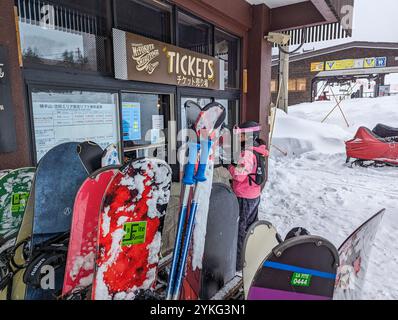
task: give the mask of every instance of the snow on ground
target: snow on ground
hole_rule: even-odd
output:
[[[291,228],[298,226],[305,227],[313,234],[325,237],[338,247],[357,227],[382,208],[387,210],[374,246],[362,299],[398,299],[398,276],[395,272],[398,268],[398,168],[387,167],[381,168],[364,168],[360,167],[350,168],[345,165],[345,141],[352,138],[359,126],[365,125],[371,129],[379,122],[398,128],[398,97],[385,97],[383,98],[349,100],[343,101],[341,105],[350,125],[348,128],[339,110],[335,110],[324,124],[320,123],[336,103],[328,101],[302,104],[290,107],[288,115],[278,111],[274,135],[273,144],[287,152],[287,157],[273,147],[269,164],[269,178],[260,207],[260,217],[273,223],[283,238]]]

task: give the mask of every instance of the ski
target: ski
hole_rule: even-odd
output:
[[[183,195],[183,200],[180,208],[179,219],[176,236],[173,255],[173,259],[170,273],[166,299],[171,300],[175,300],[179,299],[186,268],[192,236],[195,224],[200,220],[200,224],[204,224],[204,231],[206,227],[210,192],[213,173],[214,163],[210,158],[214,151],[213,147],[215,138],[225,120],[226,114],[225,108],[219,104],[214,102],[207,105],[201,110],[193,128],[199,141],[192,141],[188,143],[189,148],[188,161],[184,170],[183,186],[184,190]],[[204,242],[203,240],[199,250],[200,260],[202,260],[204,248]],[[193,186],[193,197],[188,210],[189,195]],[[185,104],[194,104],[191,100]],[[197,163],[197,172],[194,171]],[[206,188],[202,187],[206,184]]]

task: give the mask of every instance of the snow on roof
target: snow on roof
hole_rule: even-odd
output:
[[[374,42],[358,41],[350,42],[335,46],[333,46],[317,50],[300,54],[292,55],[290,57],[290,62],[298,61],[310,58],[324,55],[354,48],[360,48],[381,49],[385,49],[398,50],[398,43],[394,42]],[[278,65],[278,56],[274,56],[272,66]]]

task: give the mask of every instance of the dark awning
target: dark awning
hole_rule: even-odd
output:
[[[295,45],[300,44],[304,41],[306,43],[312,43],[347,38],[352,35],[352,26],[354,6],[354,0],[312,0],[288,6],[276,8],[271,10],[271,19],[273,22],[273,31],[289,34],[291,38],[289,45]],[[305,17],[305,12],[312,14],[314,7],[322,17],[322,19],[311,21],[306,26],[303,20],[300,27],[296,27],[301,23],[291,23],[291,17],[298,16]]]

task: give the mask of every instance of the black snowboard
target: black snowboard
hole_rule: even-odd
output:
[[[83,165],[87,171],[88,175],[90,175],[102,167],[102,159],[103,151],[101,147],[97,144],[93,142],[89,141],[85,141],[85,142],[79,144],[77,148],[77,151],[81,160]]]
[[[283,242],[272,250],[272,252],[263,262],[259,268],[254,278],[248,294],[248,300],[331,300],[333,296],[337,270],[339,263],[339,258],[337,250],[329,241],[320,237],[312,236],[297,236]]]
[[[201,284],[200,299],[209,299],[228,283],[235,275],[236,271],[237,246],[239,213],[239,206],[237,198],[230,188],[224,184],[220,183],[215,183],[212,187],[208,216],[207,229],[204,254],[203,259],[203,269],[201,275]]]
[[[60,236],[67,235],[70,231],[71,220],[73,212],[72,211],[76,194],[79,188],[88,175],[78,154],[78,143],[71,142],[59,145],[49,151],[40,161],[37,168],[34,184],[35,191],[34,200],[33,227],[31,241],[31,261],[24,274],[24,282],[28,284],[26,294],[26,299],[33,300],[54,299],[56,294],[62,289],[64,266],[65,261],[62,261],[62,253],[59,257],[49,251],[46,252],[54,240]],[[55,270],[54,289],[43,290],[40,278],[43,270],[43,266],[40,258],[43,254],[49,257],[58,258],[53,261],[56,265]],[[67,239],[61,239],[61,243],[67,243]],[[66,261],[66,252],[64,252],[65,258]]]

